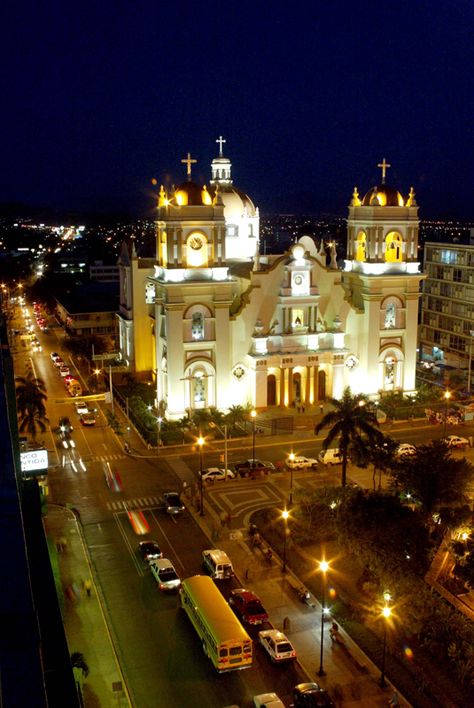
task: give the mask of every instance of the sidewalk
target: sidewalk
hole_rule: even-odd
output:
[[[79,520],[72,510],[50,503],[44,522],[46,532],[58,549],[58,563],[61,584],[64,592],[63,619],[70,655],[76,652],[82,653],[90,671],[89,676],[83,680],[81,672],[75,672],[76,681],[81,681],[85,708],[94,708],[114,706],[120,708],[131,706],[105,618],[100,598],[96,590]],[[84,581],[91,581],[90,597],[84,585]]]
[[[210,545],[219,547],[227,553],[232,561],[236,575],[243,584],[259,596],[275,627],[285,632],[295,647],[299,661],[308,677],[307,681],[314,681],[329,691],[336,704],[348,708],[386,708],[395,689],[387,679],[385,689],[380,688],[380,671],[340,627],[340,631],[348,651],[332,643],[329,634],[330,621],[324,624],[323,665],[326,675],[322,677],[317,676],[320,664],[321,606],[313,597],[314,608],[300,601],[291,585],[291,581],[298,585],[302,584],[289,569],[283,576],[281,560],[275,554],[270,567],[259,550],[253,551],[247,542],[246,532],[239,530],[223,530],[220,539]],[[190,511],[205,533],[211,538],[211,528],[219,526],[220,520],[213,508],[206,504],[206,515],[202,518],[190,504]],[[399,706],[410,707],[409,703],[398,692]]]

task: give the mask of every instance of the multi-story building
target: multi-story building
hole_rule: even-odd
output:
[[[420,348],[423,359],[458,368],[468,369],[472,356],[474,332],[474,244],[442,243],[426,242],[424,249],[424,269],[427,276],[423,288],[420,336]]]
[[[213,161],[210,188],[191,181],[191,161],[188,154],[188,180],[168,193],[161,188],[158,205],[154,258],[140,258],[134,246],[124,246],[120,259],[120,352],[132,372],[156,384],[157,400],[164,401],[169,418],[180,418],[187,410],[215,406],[222,410],[249,403],[256,407],[310,405],[331,396],[339,398],[347,386],[375,397],[386,391],[413,392],[415,384],[418,305],[421,275],[418,260],[418,209],[412,189],[407,197],[385,183],[385,160],[381,182],[360,199],[356,188],[349,207],[346,267],[339,268],[335,243],[302,236],[285,254],[259,255],[259,215],[251,199],[232,185],[230,161],[221,155]]]

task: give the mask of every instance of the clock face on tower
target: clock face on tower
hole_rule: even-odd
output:
[[[200,235],[196,234],[190,236],[189,243],[190,247],[195,251],[199,250],[203,247],[204,243],[203,239]]]

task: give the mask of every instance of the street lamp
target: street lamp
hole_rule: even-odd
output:
[[[203,481],[203,463],[202,450],[205,440],[201,435],[197,441],[199,448],[200,472],[200,516],[204,516]]]
[[[290,466],[290,480],[289,501],[289,505],[292,505],[293,501],[293,464],[295,459],[295,455],[292,451],[289,455]]]
[[[471,380],[472,358],[472,349],[474,334],[474,330],[470,330],[469,352],[468,378],[467,387],[467,392],[470,393],[471,391]]]
[[[383,595],[385,603],[381,614],[383,618],[384,622],[383,646],[381,671],[380,684],[381,688],[386,687],[385,674],[386,650],[387,625],[387,622],[391,615],[391,609],[389,605],[391,598],[390,593],[386,592]]]
[[[443,433],[443,437],[447,436],[446,435],[447,418],[448,414],[448,408],[449,400],[451,396],[451,392],[448,390],[444,392],[445,405],[444,426]]]
[[[325,601],[326,589],[326,574],[329,569],[329,563],[324,560],[319,562],[319,569],[322,574],[322,596],[321,619],[321,625],[320,648],[320,665],[318,673],[318,676],[322,676],[327,675],[323,668],[323,652],[324,630]]]
[[[255,409],[253,409],[250,413],[250,415],[252,419],[252,429],[253,443],[252,464],[252,472],[254,472],[255,464],[255,447],[256,425],[256,419],[257,413]]]
[[[288,530],[288,526],[287,524],[289,516],[289,512],[286,508],[282,513],[282,517],[284,521],[284,531],[283,552],[283,556],[282,573],[286,573],[286,549]]]

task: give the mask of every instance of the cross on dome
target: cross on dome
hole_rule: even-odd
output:
[[[376,165],[382,169],[382,184],[385,184],[386,172],[387,168],[391,168],[391,164],[387,163],[385,158],[384,156],[382,163],[379,163]]]
[[[196,159],[192,159],[191,156],[190,152],[187,153],[187,158],[183,159],[181,159],[181,163],[183,163],[187,165],[187,174],[188,180],[191,180],[191,165],[198,162],[197,161]]]
[[[216,140],[216,143],[219,143],[219,157],[223,157],[223,143],[226,143],[226,141],[222,136],[218,136],[220,137]]]

